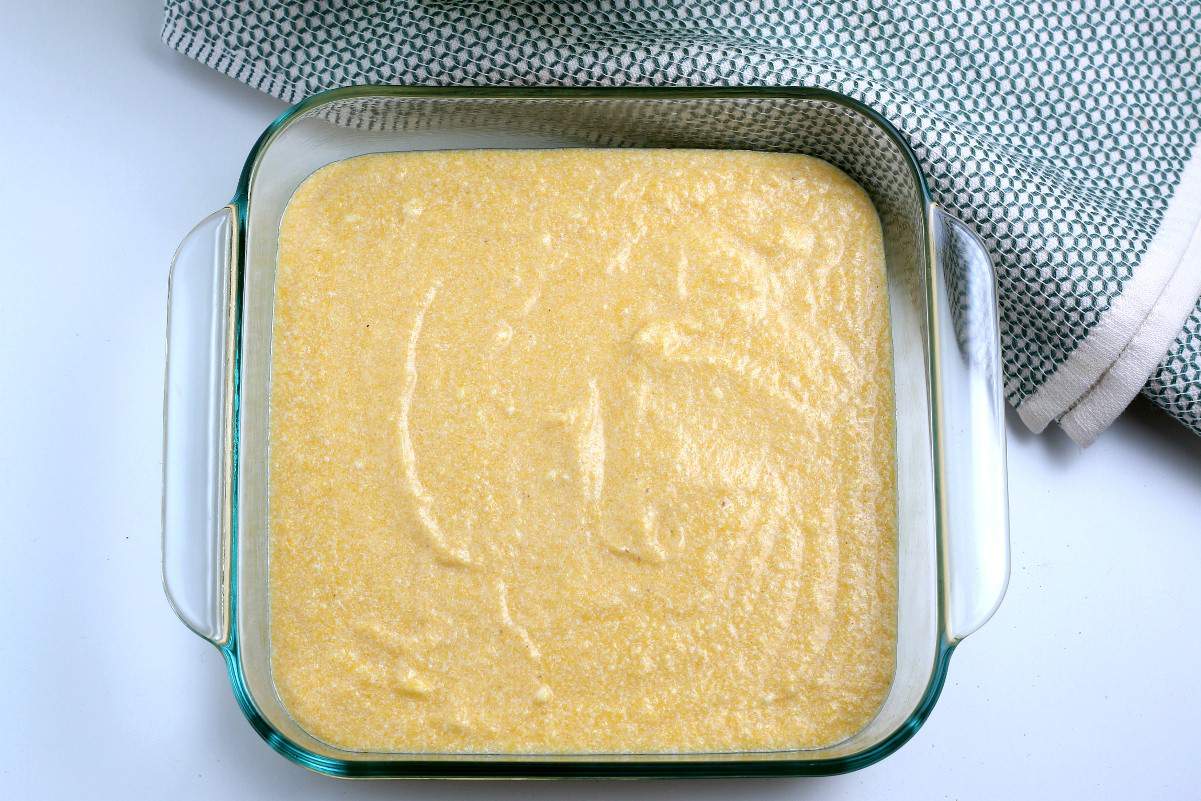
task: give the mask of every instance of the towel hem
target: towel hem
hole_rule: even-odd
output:
[[[1201,220],[1199,220],[1180,265],[1165,287],[1161,298],[1129,346],[1095,386],[1058,422],[1075,443],[1088,446],[1117,418],[1144,387],[1179,333],[1201,294]]]
[[[1091,441],[1133,400],[1177,335],[1197,295],[1186,291],[1201,270],[1201,263],[1187,259],[1195,230],[1201,220],[1201,138],[1197,140],[1185,165],[1168,208],[1144,257],[1112,307],[1054,373],[1016,408],[1021,419],[1036,434],[1081,403],[1117,367],[1103,390],[1112,396],[1108,404],[1102,404],[1100,395],[1081,410],[1074,425],[1085,441]],[[1115,412],[1108,411],[1113,397],[1130,396]],[[1091,410],[1097,410],[1097,421],[1085,427],[1084,420]],[[1168,297],[1169,283],[1174,293],[1187,297],[1187,307],[1179,297]],[[1167,322],[1175,319],[1175,329]],[[1145,375],[1137,376],[1145,365]]]

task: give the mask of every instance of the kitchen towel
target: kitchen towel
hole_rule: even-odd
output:
[[[291,103],[320,90],[355,83],[430,85],[739,85],[820,86],[852,96],[883,113],[911,140],[938,201],[981,233],[998,266],[1005,393],[1027,425],[1038,432],[1056,420],[1075,441],[1087,445],[1141,392],[1196,433],[1201,429],[1201,2],[1077,0],[744,2],[712,0],[638,2],[323,2],[167,0],[162,40],[195,59]]]

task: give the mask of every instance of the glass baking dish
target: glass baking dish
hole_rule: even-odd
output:
[[[955,645],[989,619],[1003,596],[1009,572],[1003,417],[994,275],[988,255],[975,234],[932,202],[915,157],[901,135],[877,113],[846,97],[816,89],[457,89],[365,86],[328,91],[293,106],[267,129],[251,150],[231,205],[207,217],[183,240],[172,265],[169,295],[164,448],[163,571],[166,593],[183,622],[223,653],[235,695],[252,726],[279,752],[309,769],[345,777],[635,777],[830,774],[862,768],[893,752],[913,735],[934,707]],[[456,754],[351,752],[310,736],[286,713],[272,683],[268,618],[268,412],[273,297],[279,224],[289,198],[305,177],[330,162],[372,152],[475,148],[599,147],[743,148],[811,154],[841,167],[867,190],[880,213],[884,234],[894,350],[898,523],[897,663],[893,685],[878,715],[854,737],[820,749],[746,753],[610,754]]]

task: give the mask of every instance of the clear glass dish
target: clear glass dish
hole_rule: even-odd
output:
[[[253,727],[281,754],[316,771],[344,777],[633,777],[831,774],[861,768],[893,752],[915,733],[935,705],[955,645],[989,619],[1004,594],[1009,570],[1003,416],[994,275],[988,255],[975,234],[932,202],[914,155],[898,132],[875,112],[846,97],[814,89],[704,89],[524,90],[367,87],[334,90],[299,102],[271,125],[252,148],[231,204],[205,219],[185,238],[174,259],[170,281],[164,445],[163,572],[167,595],[183,622],[222,651],[237,699]],[[350,752],[333,747],[304,732],[282,707],[272,683],[268,618],[268,411],[273,296],[279,223],[291,194],[310,173],[331,162],[375,151],[582,146],[748,149],[808,153],[838,165],[869,191],[883,223],[894,348],[898,506],[898,578],[897,663],[893,686],[876,718],[850,739],[820,749],[746,753],[614,754],[454,754]]]

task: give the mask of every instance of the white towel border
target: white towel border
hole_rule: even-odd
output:
[[[1145,384],[1180,331],[1201,291],[1201,139],[1195,144],[1161,224],[1140,264],[1109,310],[1070,355],[1042,385],[1018,406],[1019,416],[1032,431],[1040,432],[1056,418],[1072,439],[1083,446],[1092,442],[1130,403]]]

